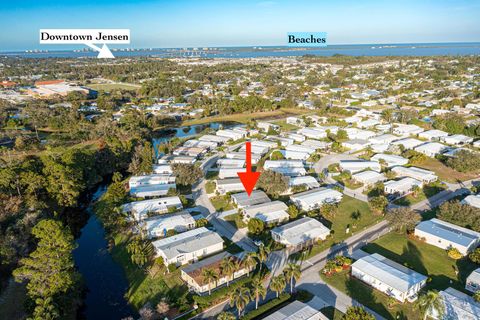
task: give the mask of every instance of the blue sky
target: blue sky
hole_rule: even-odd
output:
[[[345,0],[334,1],[314,0],[280,0],[198,1],[106,0],[89,1],[73,0],[54,1],[50,0],[30,0],[14,1],[0,0],[0,50],[20,50],[36,48],[55,49],[54,45],[38,45],[38,30],[44,28],[131,28],[132,47],[185,47],[200,46],[285,45],[287,32],[328,32],[328,44],[397,43],[426,42],[480,42],[480,1],[448,0],[405,0],[401,1]]]

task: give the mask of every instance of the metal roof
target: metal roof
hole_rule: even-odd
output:
[[[401,265],[378,254],[375,253],[368,256],[363,257],[352,264],[352,268],[355,268],[361,272],[401,292],[408,292],[410,288],[421,282],[426,280],[427,276],[423,275]]]
[[[464,247],[469,247],[471,243],[475,241],[480,238],[480,233],[474,231],[469,229],[465,228],[434,218],[430,220],[423,221],[416,226],[416,230],[419,230],[429,234],[433,235]]]
[[[286,240],[289,244],[294,245],[300,244],[305,242],[311,240],[321,237],[326,236],[330,234],[330,230],[317,220],[309,217],[305,217],[275,228],[270,231],[277,234]]]
[[[290,197],[292,201],[300,201],[308,205],[319,203],[323,203],[328,202],[335,200],[341,199],[343,195],[339,192],[335,190],[326,188],[318,188],[307,191],[295,194]]]
[[[440,294],[443,298],[443,302],[445,306],[446,319],[451,320],[480,320],[480,303],[476,302],[472,297],[450,287],[445,290],[441,291]]]
[[[270,315],[264,318],[264,320],[324,320],[329,319],[323,315],[320,311],[318,311],[306,304],[296,300]]]
[[[271,202],[270,198],[268,197],[266,193],[261,190],[254,190],[251,194],[250,196],[245,192],[233,194],[231,196],[240,207],[245,207],[259,204]]]

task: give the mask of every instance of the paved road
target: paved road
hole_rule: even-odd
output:
[[[313,168],[317,174],[324,174],[326,177],[326,182],[332,184],[339,186],[343,189],[343,193],[348,196],[352,197],[364,202],[368,202],[368,197],[362,193],[362,189],[360,188],[357,190],[350,189],[342,185],[333,179],[328,173],[328,166],[332,164],[337,163],[342,160],[359,160],[358,158],[352,155],[343,153],[341,154],[336,154],[326,155],[321,158],[318,162],[314,164]]]

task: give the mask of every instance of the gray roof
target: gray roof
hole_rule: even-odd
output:
[[[443,319],[454,320],[480,320],[480,303],[475,302],[473,298],[468,295],[450,287],[445,290],[440,292],[440,294],[443,298],[443,302],[445,306],[445,311],[446,317]]]
[[[329,319],[320,312],[316,310],[310,306],[306,304],[296,300],[270,315],[264,318],[264,320],[324,320]]]
[[[270,198],[268,197],[266,193],[261,190],[254,190],[251,194],[250,196],[245,192],[233,194],[231,196],[240,207],[245,207],[259,204],[271,202]]]
[[[480,268],[475,269],[477,270],[472,271],[472,272],[467,278],[467,282],[472,282],[478,284],[480,284]]]
[[[464,247],[469,247],[471,244],[473,242],[480,238],[480,233],[434,218],[430,220],[423,221],[416,226],[416,230],[419,230],[433,235]]]
[[[162,251],[168,260],[176,257],[181,254],[185,253],[194,252],[225,241],[221,238],[218,234],[203,227],[179,234],[170,237],[155,241],[152,244],[157,252]]]
[[[356,268],[367,275],[376,279],[381,282],[386,284],[390,287],[398,290],[401,292],[408,292],[409,289],[415,285],[427,279],[427,277],[403,266],[376,253],[363,257],[352,264],[352,268]]]
[[[225,179],[220,179],[216,180],[216,182],[217,186],[226,185],[236,184],[241,183],[241,180],[238,178],[229,178]]]
[[[213,264],[227,257],[231,257],[231,254],[226,251],[223,251],[218,254],[211,256],[196,262],[187,266],[181,269],[187,274],[203,268]]]

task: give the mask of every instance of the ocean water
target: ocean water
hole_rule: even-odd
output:
[[[428,56],[447,55],[451,56],[462,55],[480,55],[480,43],[413,43],[411,44],[373,44],[351,45],[333,45],[323,48],[296,48],[281,46],[253,47],[229,47],[209,48],[206,50],[200,48],[176,49],[147,49],[132,51],[121,51],[111,50],[116,57],[133,57],[137,56],[168,57],[184,57],[221,58],[244,58],[267,57],[285,57],[309,55],[326,56],[340,55],[359,56]],[[47,58],[51,57],[68,58],[96,57],[97,53],[90,51],[73,52],[72,50],[66,51],[32,52],[6,52],[0,53],[0,57]]]

